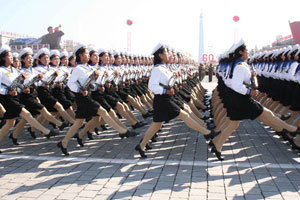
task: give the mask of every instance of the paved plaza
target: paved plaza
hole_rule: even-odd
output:
[[[218,199],[276,199],[295,200],[300,199],[300,157],[268,127],[264,126],[258,121],[243,121],[224,146],[222,154],[226,157],[224,162],[217,161],[216,157],[210,153],[204,137],[199,133],[188,128],[182,121],[174,120],[164,126],[163,130],[159,134],[158,141],[152,145],[153,149],[147,152],[148,158],[142,160],[134,149],[153,120],[149,118],[147,126],[137,129],[140,133],[138,137],[121,140],[116,131],[110,128],[99,135],[94,135],[94,140],[85,139],[85,146],[80,148],[77,144],[76,139],[71,140],[68,147],[71,156],[63,156],[55,144],[63,138],[66,129],[59,135],[48,140],[39,133],[36,140],[31,139],[30,134],[25,132],[19,136],[19,146],[13,146],[7,136],[1,143],[0,148],[3,152],[0,156],[0,199],[14,199],[23,200],[42,199],[46,200],[59,199],[85,200],[96,199],[154,199],[162,200],[173,199],[189,199],[193,200]],[[208,83],[205,78],[203,85],[211,90],[217,83]],[[142,115],[137,115],[140,120]]]

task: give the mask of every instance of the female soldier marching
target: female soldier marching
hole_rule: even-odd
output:
[[[0,103],[2,104],[6,111],[4,115],[6,122],[0,131],[0,142],[3,138],[14,125],[16,117],[20,116],[23,118],[33,126],[39,130],[48,138],[53,135],[58,134],[53,129],[49,130],[44,127],[36,120],[32,116],[28,110],[22,105],[17,97],[18,92],[17,89],[18,85],[22,83],[23,75],[16,70],[16,69],[12,67],[13,60],[11,52],[9,47],[2,47],[0,50]]]
[[[177,117],[185,122],[189,127],[202,133],[208,138],[213,138],[220,133],[213,130],[211,131],[203,127],[190,117],[190,115],[183,110],[174,102],[172,97],[175,93],[173,88],[165,88],[161,85],[168,85],[171,78],[172,74],[166,65],[168,62],[168,52],[166,47],[162,44],[158,44],[155,48],[153,52],[154,58],[154,64],[155,66],[152,70],[150,79],[148,84],[149,88],[155,95],[153,103],[154,112],[153,113],[153,122],[148,129],[142,141],[135,148],[139,153],[142,158],[146,158],[145,148],[149,141],[161,127],[164,121],[169,121]]]

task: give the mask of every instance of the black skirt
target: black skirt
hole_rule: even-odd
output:
[[[40,114],[39,110],[43,109],[44,106],[36,100],[36,96],[34,94],[30,93],[31,94],[21,93],[20,96],[20,103],[26,106],[24,107],[34,116]]]
[[[184,109],[184,105],[185,101],[177,94],[176,94],[172,96],[172,101],[178,106],[182,109]]]
[[[281,96],[281,81],[277,79],[269,78],[265,80],[266,86],[265,91],[270,99],[271,97],[273,101],[279,101]]]
[[[0,95],[0,101],[2,105],[5,109],[6,111],[3,118],[6,119],[13,119],[17,117],[18,117],[21,112],[24,105],[22,105],[19,101],[19,100],[18,96],[4,95]]]
[[[107,101],[106,101],[104,93],[99,91],[95,91],[91,92],[91,95],[92,99],[93,99],[99,103],[107,112],[110,112],[111,108],[111,107]]]
[[[296,85],[293,94],[292,92],[291,103],[291,108],[289,108],[293,111],[300,111],[300,84],[298,83],[296,83]]]
[[[192,93],[192,89],[188,84],[184,84],[186,85],[183,85],[182,90],[189,95],[193,94]]]
[[[68,109],[72,106],[72,102],[69,100],[67,98],[65,94],[64,88],[60,88],[56,87],[52,89],[52,94],[58,101],[63,107],[66,111]]]
[[[182,100],[183,98],[186,103],[190,102],[191,98],[192,97],[183,91],[185,90],[181,90],[177,93],[181,96]]]
[[[263,110],[263,106],[254,100],[252,98],[250,95],[244,95],[240,94],[229,88],[228,87],[227,100],[227,104],[229,104],[227,111],[229,116],[231,120],[236,121],[247,119],[249,119],[253,120],[260,116],[262,114]]]
[[[117,93],[124,102],[128,103],[127,99],[128,95],[128,93],[127,92],[122,89],[124,88],[119,87]]]
[[[74,94],[69,88],[69,87],[66,86],[64,89],[64,93],[67,99],[73,103],[74,103],[75,99],[75,95]]]
[[[263,83],[264,85],[263,81],[263,77],[261,76],[257,76],[258,86],[258,90],[261,92],[265,92],[264,90]]]
[[[75,93],[75,101],[77,105],[77,108],[75,118],[80,119],[87,119],[92,117],[97,116],[97,113],[100,106],[99,103],[92,99],[91,96],[87,95],[88,96],[84,96],[80,93]]]
[[[138,86],[141,91],[144,95],[147,93],[148,89],[143,83],[140,83]]]
[[[59,101],[50,93],[49,89],[47,89],[42,86],[41,86],[37,88],[38,96],[38,97],[43,105],[44,105],[49,112],[56,112],[58,111],[54,108],[55,104]]]
[[[293,94],[296,87],[296,83],[292,81],[285,81],[285,88],[283,94],[282,102],[283,106],[287,106],[291,105],[292,97]]]
[[[135,98],[136,97],[138,96],[136,92],[128,85],[127,85],[123,88],[122,89],[131,96]]]
[[[154,108],[153,117],[153,121],[156,122],[167,122],[177,117],[180,113],[180,107],[173,101],[172,100],[172,96],[164,94],[162,95],[155,95],[153,103],[153,110]]]
[[[118,101],[119,102],[123,103],[123,100],[121,98],[113,88],[114,87],[107,88],[106,86],[105,89],[105,97],[107,101],[111,106],[112,108],[116,108],[115,107]]]
[[[148,91],[148,87],[146,82],[141,82],[143,83],[139,84],[141,88],[142,87],[143,88],[143,92],[147,93]]]
[[[143,93],[138,86],[139,85],[134,84],[130,86],[132,87],[132,88],[138,96],[142,96],[143,94]]]

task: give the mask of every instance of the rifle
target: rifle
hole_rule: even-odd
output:
[[[67,82],[68,78],[67,80],[68,76],[67,73],[65,74],[64,75],[61,82],[65,85],[67,85]]]
[[[57,76],[56,70],[53,74],[51,74],[49,78],[47,79],[49,80],[43,81],[42,80],[43,84],[48,85],[52,85],[54,81]]]
[[[125,83],[127,78],[127,75],[124,73],[121,78],[121,83]]]
[[[59,83],[61,83],[65,85],[67,84],[67,78],[68,76],[66,72],[63,76],[61,76],[60,80],[55,82],[55,85]]]
[[[165,85],[161,83],[158,84],[164,88],[164,89],[169,90],[173,88],[174,88],[176,81],[176,77],[174,74],[170,79],[168,85]]]
[[[34,76],[29,82],[23,85],[19,85],[19,88],[22,89],[29,88],[36,82],[40,79],[39,73],[38,75]]]
[[[112,73],[111,74],[107,76],[106,81],[106,82],[110,83],[114,84],[112,83],[115,77],[115,75],[116,74]]]
[[[118,85],[120,81],[120,79],[119,75],[117,75],[114,77],[114,81],[113,79],[112,84],[114,87]]]
[[[81,84],[78,79],[77,82],[80,88],[80,90],[84,91],[90,89],[88,88],[93,89],[94,89],[94,85],[93,87],[92,82],[94,79],[94,71],[87,79],[83,85],[81,85]]]
[[[4,87],[6,87],[8,91],[14,91],[19,87],[21,86],[24,80],[24,78],[23,74],[20,73],[18,77],[15,79],[14,80],[11,84],[10,86],[5,85],[7,84],[1,83]]]
[[[257,89],[258,87],[258,81],[256,75],[253,73],[255,72],[253,67],[251,64],[250,68],[252,73],[251,74],[250,80],[250,84],[249,84],[245,82],[242,83],[247,86],[249,88],[253,89]]]
[[[98,79],[97,79],[95,84],[99,87],[104,87],[105,83],[106,83],[106,79],[107,77],[105,73],[103,73],[102,76],[99,76]],[[100,83],[97,83],[98,82]]]

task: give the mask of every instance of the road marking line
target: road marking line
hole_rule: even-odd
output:
[[[198,166],[203,167],[226,166],[230,166],[250,168],[259,168],[263,167],[268,168],[294,169],[300,169],[300,164],[284,163],[260,163],[238,162],[220,162],[198,161],[189,161],[167,160],[154,160],[148,159],[144,160],[134,159],[117,159],[111,158],[113,159],[100,158],[90,157],[86,158],[70,157],[48,156],[43,156],[21,155],[4,155],[0,155],[0,159],[16,159],[44,161],[56,161],[79,162],[87,163],[88,162],[97,163],[120,164],[147,164],[160,165],[179,166],[177,165],[184,166]]]

